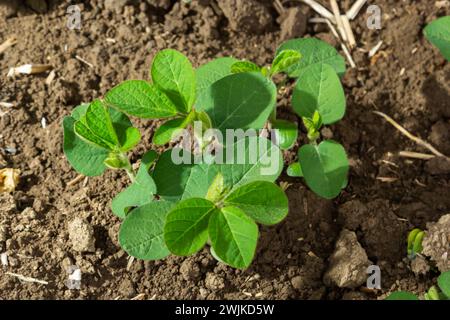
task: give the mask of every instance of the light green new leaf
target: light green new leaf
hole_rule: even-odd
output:
[[[280,119],[271,121],[272,127],[275,131],[275,142],[281,149],[285,150],[290,149],[294,145],[297,140],[298,134],[298,129],[297,124],[284,120],[278,120]]]
[[[149,169],[148,159],[144,159],[148,155],[145,155],[136,176],[136,180],[127,188],[121,192],[112,200],[111,207],[114,214],[120,218],[125,218],[131,208],[142,206],[153,201],[157,189],[153,179],[149,174],[148,169]],[[151,156],[155,153],[151,151]]]
[[[76,135],[74,129],[74,124],[79,118],[78,110],[82,109],[86,110],[89,105],[81,105],[74,110],[71,116],[66,116],[63,121],[64,135],[64,142],[63,146],[64,152],[69,162],[76,171],[87,176],[97,176],[102,174],[106,168],[103,162],[108,156],[109,151],[105,149],[86,142]]]
[[[401,291],[397,292],[394,292],[389,295],[385,300],[419,300],[419,298],[415,295],[409,292]]]
[[[303,173],[299,162],[295,162],[291,164],[288,167],[287,171],[287,175],[291,177],[303,177]]]
[[[152,64],[151,73],[152,79],[155,85],[163,91],[170,99],[181,113],[189,113],[196,99],[196,78],[194,70],[188,58],[178,51],[171,49],[167,49],[159,52],[155,57]]]
[[[305,145],[300,148],[298,155],[303,174],[307,184],[315,193],[324,198],[329,199],[335,198],[340,192],[348,173],[349,165],[345,150],[340,144],[330,140],[322,141],[318,146],[310,145]]]
[[[231,72],[235,74],[236,73],[255,72],[259,72],[261,71],[261,67],[254,63],[249,61],[236,61],[231,67]]]
[[[450,62],[450,16],[446,16],[438,19],[432,22],[424,28],[424,33],[427,39],[440,50],[444,57]]]
[[[439,287],[445,296],[449,299],[450,299],[450,271],[449,271],[442,273],[438,278],[437,282],[438,282]]]
[[[302,57],[301,53],[295,50],[291,50],[287,49],[282,51],[278,53],[274,60],[272,64],[271,71],[271,75],[273,75],[281,72],[285,72],[292,66],[298,63]]]
[[[212,246],[216,255],[223,261],[233,267],[241,269],[247,268],[252,263],[256,248],[258,236],[258,228],[255,222],[240,209],[235,207],[224,207],[219,211],[215,211],[209,220],[208,231]]]
[[[164,236],[165,242],[169,250],[174,254],[181,256],[186,256],[194,253],[201,249],[206,243],[208,239],[208,222],[211,215],[215,213],[217,209],[213,203],[207,200],[199,198],[191,198],[178,203],[170,212],[167,216],[164,231]]]
[[[282,171],[284,163],[280,149],[269,140],[262,137],[248,137],[239,140],[224,150],[222,164],[217,164],[218,170],[224,175],[224,182],[226,186],[232,186],[233,190],[237,189],[238,187],[254,181],[266,181],[273,182],[278,178]]]
[[[331,124],[343,118],[345,113],[346,105],[344,90],[338,77],[332,67],[326,64],[315,64],[306,70],[302,71],[299,75],[292,97],[292,104],[295,111],[300,117],[313,118],[315,111],[318,111],[324,124]]]
[[[162,259],[169,255],[170,253],[165,244],[163,235],[166,216],[173,206],[173,203],[162,201],[155,201],[135,209],[129,214],[122,224],[119,233],[119,242],[122,248],[130,255],[139,259],[148,260],[157,260]]]
[[[308,67],[317,63],[324,63],[332,66],[336,73],[341,77],[345,74],[346,69],[345,60],[336,50],[336,49],[327,43],[321,40],[313,38],[306,38],[302,39],[291,39],[282,44],[277,50],[277,55],[284,50],[294,50],[300,53],[303,57],[298,62],[287,69],[288,75],[295,78],[299,76],[302,71],[308,68]]]
[[[199,98],[197,104],[197,109],[206,111],[212,120],[213,126],[223,132],[227,129],[259,129],[263,127],[274,107],[276,102],[276,95],[277,91],[275,85],[260,73],[239,73],[227,76],[217,81],[207,88]]]
[[[94,100],[88,107],[85,113],[74,125],[75,133],[81,138],[90,143],[109,150],[112,150],[119,147],[119,141],[113,126],[109,111],[100,100]]]
[[[176,107],[167,96],[154,85],[144,80],[128,80],[111,89],[105,96],[105,101],[111,106],[127,114],[141,118],[153,119],[173,117],[179,112]]]
[[[224,205],[237,207],[257,222],[266,225],[271,225],[279,223],[285,218],[288,213],[288,200],[283,190],[278,186],[271,182],[263,181],[256,181],[242,186],[227,196],[227,197],[224,201]]]
[[[140,132],[137,128],[131,127],[130,127],[126,129],[124,133],[125,133],[123,137],[119,137],[119,144],[121,145],[120,150],[124,152],[128,151],[132,149],[140,142],[141,136]],[[123,139],[123,141],[120,140]]]
[[[234,63],[238,61],[234,58],[230,57],[223,57],[211,61],[201,66],[196,70],[197,84],[197,98],[201,96],[205,90],[209,87],[215,82],[231,74],[231,67]]]

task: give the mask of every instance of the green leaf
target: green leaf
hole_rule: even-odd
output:
[[[156,164],[153,173],[153,177],[157,187],[158,195],[167,200],[173,201],[190,198],[202,198],[206,196],[208,189],[216,175],[218,171],[218,167],[205,164],[194,164],[194,160],[190,152],[177,148],[166,151],[161,155]],[[172,159],[172,155],[186,154],[191,164],[176,164]]]
[[[223,175],[219,172],[216,176],[208,189],[208,191],[205,197],[208,200],[214,203],[216,203],[222,199],[224,195],[224,194],[227,190],[227,188],[224,183],[224,179]]]
[[[401,291],[397,292],[394,292],[389,295],[385,300],[419,300],[419,298],[415,295],[409,292]]]
[[[288,213],[288,200],[283,190],[272,182],[262,181],[256,181],[240,187],[230,194],[224,201],[225,206],[233,206],[240,209],[257,222],[266,225],[271,225],[279,223],[285,218]]]
[[[322,141],[318,146],[312,145],[305,145],[301,147],[298,154],[299,161],[307,184],[315,193],[324,198],[329,199],[335,198],[340,192],[349,170],[349,165],[345,150],[340,144],[330,140]]]
[[[155,201],[133,210],[122,223],[119,234],[119,242],[122,248],[130,255],[139,259],[148,260],[157,260],[162,259],[169,255],[170,253],[165,244],[163,234],[165,221],[167,214],[173,206],[173,203],[162,201]]]
[[[144,80],[128,80],[111,89],[105,96],[105,101],[111,106],[127,114],[141,118],[153,119],[173,117],[179,112],[176,107],[166,95],[155,86]]]
[[[259,72],[261,71],[261,67],[260,67],[254,63],[249,61],[237,61],[239,62],[235,62],[231,67],[231,72],[235,74],[236,73],[255,72]]]
[[[275,120],[271,121],[272,125],[272,129],[276,129],[275,134],[276,143],[281,149],[285,150],[290,149],[294,145],[297,140],[298,136],[298,131],[297,124],[284,120]]]
[[[284,50],[288,50],[288,49],[297,51],[303,56],[298,62],[287,69],[288,75],[294,78],[298,77],[301,72],[310,66],[319,63],[324,63],[332,66],[336,73],[341,77],[345,74],[346,66],[344,58],[338,53],[336,49],[327,43],[321,40],[313,38],[306,38],[302,39],[291,39],[282,44],[277,50],[277,55]]]
[[[123,141],[120,141],[119,142],[121,146],[120,150],[124,152],[126,152],[132,149],[140,142],[141,136],[140,131],[136,128],[132,127],[130,127],[125,130],[125,134],[123,137]],[[121,140],[122,137],[119,137],[119,140]]]
[[[82,139],[77,135],[75,133],[74,128],[75,122],[81,119],[86,114],[89,104],[84,104],[75,108],[70,116],[65,117],[63,121],[64,135],[64,144],[63,146],[64,152],[68,160],[77,172],[87,176],[97,176],[102,174],[106,168],[104,162],[109,154],[109,150],[97,146]],[[109,109],[110,117],[118,137],[121,142],[121,137],[125,136],[125,132],[131,125],[131,123],[126,115],[112,109]]]
[[[272,64],[271,71],[271,75],[273,75],[281,72],[285,72],[292,66],[298,63],[302,57],[301,53],[295,50],[291,50],[287,49],[282,51],[278,53],[274,60]]]
[[[212,84],[199,98],[197,105],[197,109],[201,111],[206,111],[212,120],[213,126],[223,132],[227,129],[241,129],[245,130],[250,128],[259,129],[263,127],[274,107],[276,102],[276,95],[277,91],[274,84],[259,73],[237,73],[226,77]]]
[[[424,28],[424,33],[426,37],[432,44],[436,46],[447,60],[450,61],[450,16],[446,16],[438,19],[432,22]]]
[[[202,127],[203,131],[205,131],[213,127],[212,122],[209,116],[206,112],[202,111],[197,111],[196,113],[196,117],[195,121],[199,121],[202,123]]]
[[[345,95],[340,81],[333,68],[326,64],[315,64],[306,70],[302,71],[299,75],[292,97],[292,104],[295,111],[300,117],[313,118],[315,111],[318,111],[324,124],[331,124],[343,118],[345,113],[346,105]]]
[[[189,113],[196,99],[196,78],[194,70],[188,58],[178,51],[171,49],[167,49],[159,52],[155,57],[152,64],[151,73],[153,81],[157,87],[161,89],[172,101],[180,112],[185,113]]]
[[[223,151],[224,155],[223,164],[217,165],[219,171],[223,174],[225,185],[232,186],[232,191],[243,185],[256,181],[266,181],[273,182],[278,178],[282,171],[284,163],[280,149],[269,140],[262,137],[248,137],[238,141]]]
[[[293,177],[303,177],[303,173],[299,162],[294,162],[288,166],[287,172],[288,176]]]
[[[164,145],[168,143],[173,140],[173,138],[177,137],[182,131],[184,129],[191,123],[192,123],[196,115],[193,111],[187,117],[183,118],[178,118],[169,120],[159,127],[156,131],[153,137],[153,144],[158,145]]]
[[[450,299],[450,271],[449,271],[442,273],[438,278],[437,282],[438,282],[439,287],[445,296],[449,299]]]
[[[223,261],[233,267],[243,269],[248,267],[252,263],[256,248],[258,236],[258,228],[255,222],[242,211],[238,208],[232,207],[224,207],[219,211],[215,211],[209,221],[208,231],[215,254]]]
[[[119,141],[113,126],[109,111],[99,100],[94,100],[88,107],[85,114],[77,121],[74,126],[75,132],[78,136],[86,141],[109,150],[112,150],[119,146]]]
[[[231,57],[223,57],[211,61],[203,65],[196,70],[197,84],[197,98],[201,96],[205,90],[209,87],[215,82],[231,74],[231,67],[237,60]]]
[[[125,218],[130,210],[130,208],[142,206],[153,201],[155,195],[157,191],[157,189],[153,179],[149,174],[148,169],[148,164],[142,162],[140,166],[139,170],[136,176],[136,180],[127,188],[118,194],[112,201],[111,207],[114,214],[120,218]]]
[[[164,229],[164,240],[171,253],[181,256],[186,256],[194,253],[201,249],[206,243],[208,239],[208,222],[211,215],[217,210],[214,204],[207,200],[199,198],[191,198],[178,203],[171,211],[167,217]]]

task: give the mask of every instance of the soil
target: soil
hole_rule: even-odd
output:
[[[0,101],[13,102],[14,108],[1,108],[0,125],[0,166],[21,169],[20,184],[13,194],[0,193],[0,253],[7,253],[8,266],[0,267],[0,299],[128,299],[139,295],[147,299],[379,299],[389,292],[400,289],[423,293],[437,278],[435,269],[420,277],[414,274],[406,257],[406,234],[413,227],[425,228],[450,211],[450,173],[426,161],[401,158],[396,154],[402,150],[428,152],[406,138],[372,111],[379,110],[389,115],[413,133],[428,140],[444,153],[450,151],[450,64],[422,37],[423,26],[437,17],[450,14],[449,1],[438,7],[430,0],[406,1],[376,0],[383,13],[382,30],[368,30],[364,11],[351,23],[359,46],[353,53],[357,68],[349,70],[343,80],[348,104],[345,119],[322,133],[342,142],[351,160],[350,184],[336,200],[330,201],[320,199],[310,192],[301,180],[283,176],[278,180],[289,182],[290,213],[285,221],[274,227],[262,228],[256,258],[248,270],[238,271],[216,262],[206,249],[189,258],[173,257],[154,262],[130,261],[116,242],[120,221],[113,216],[109,207],[112,197],[129,183],[125,174],[109,170],[102,176],[69,183],[78,176],[65,159],[62,150],[62,119],[77,105],[103,95],[109,88],[126,79],[146,79],[151,61],[157,51],[170,47],[184,52],[197,66],[219,56],[231,55],[263,65],[270,63],[277,46],[287,37],[315,36],[338,46],[326,25],[299,23],[315,15],[299,1],[283,1],[285,8],[293,11],[280,16],[270,1],[229,1],[195,0],[189,5],[179,1],[75,1],[81,9],[82,23],[80,31],[67,28],[67,8],[73,1],[5,1],[0,4],[0,43],[15,35],[19,42],[0,55]],[[354,288],[340,288],[322,281],[339,236],[344,229],[355,234],[370,261],[381,268],[382,290],[368,290],[364,284]],[[45,84],[46,74],[6,78],[8,68],[28,63],[49,63],[55,68],[56,76],[49,86]],[[86,238],[88,251],[72,247],[69,225],[75,218],[82,219],[79,224],[92,231],[93,244]],[[131,157],[134,162],[151,146],[150,141],[157,122],[133,120],[145,138]],[[82,288],[71,290],[67,287],[68,271],[73,264],[82,270]],[[291,86],[287,87],[279,101],[282,118],[299,121],[290,109],[287,97]],[[23,282],[5,272],[15,273],[49,282],[45,284]],[[293,161],[305,135],[301,135],[295,148],[285,153],[287,163]],[[384,43],[375,58],[370,59],[366,53],[382,39]]]

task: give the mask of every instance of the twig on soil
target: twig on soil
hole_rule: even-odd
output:
[[[77,55],[76,54],[75,59],[76,59],[85,64],[89,67],[93,69],[94,69],[94,65],[87,61],[81,57]]]
[[[31,277],[27,277],[19,274],[8,272],[4,273],[6,274],[15,277],[24,282],[37,283],[45,285],[48,285],[48,282],[43,280],[36,279]]]
[[[17,43],[17,39],[14,37],[7,39],[6,41],[1,44],[0,45],[0,54],[1,54],[5,51],[10,47],[16,44]]]
[[[345,31],[344,26],[339,9],[338,5],[336,1],[337,0],[330,0],[330,4],[334,15],[337,27],[343,41],[344,42],[348,42],[348,37]]]
[[[284,11],[285,13],[285,9],[284,7],[280,1],[281,0],[274,0],[274,6],[277,11],[279,15],[283,15]]]
[[[78,175],[78,176],[69,182],[68,181],[67,186],[72,186],[78,183],[82,180],[83,180],[84,176],[82,175]]]
[[[377,111],[372,112],[382,117],[404,135],[411,140],[424,147],[431,151],[433,154],[439,157],[444,157],[449,158],[443,154],[436,149],[429,143],[425,141],[420,138],[415,136],[409,132],[390,117],[387,115],[381,112]]]
[[[330,20],[331,22],[336,23],[336,21],[334,15],[324,7],[320,4],[313,0],[299,0],[302,2],[308,5],[315,11],[323,17]]]
[[[136,296],[130,299],[133,300],[144,300],[146,295],[143,293],[141,293]]]
[[[7,77],[12,77],[21,74],[37,74],[45,72],[52,69],[53,68],[51,65],[47,64],[26,64],[18,67],[14,67],[9,69],[9,71],[7,75]]]
[[[14,105],[13,103],[5,102],[0,102],[0,107],[8,108],[12,108]]]
[[[351,20],[355,19],[358,14],[367,1],[368,0],[357,0],[353,5],[347,12],[346,14],[347,18]]]
[[[382,181],[380,182],[385,182],[389,183],[394,182],[398,180],[398,178],[394,177],[378,177],[375,179]]]
[[[55,78],[56,75],[55,70],[52,70],[49,74],[45,81],[45,84],[49,87]]]
[[[356,65],[348,49],[345,44],[341,42],[341,47],[344,52],[349,63],[352,68],[356,68]],[[340,39],[336,29],[335,28],[331,23],[329,20],[326,20],[327,25],[328,25],[332,32],[335,37],[340,41]]]
[[[350,24],[349,20],[346,15],[342,15],[341,17],[345,33],[347,34],[349,47],[352,49],[356,46],[356,42],[354,34]]]
[[[128,271],[130,270],[135,259],[133,256],[129,256],[128,259],[128,261],[126,269]]]
[[[377,45],[376,45],[369,51],[368,56],[370,58],[372,58],[378,51],[381,47],[383,43],[383,41],[379,41]]]
[[[437,156],[433,155],[427,154],[415,152],[405,151],[400,151],[399,154],[400,157],[417,159],[424,160],[429,160],[434,158]]]

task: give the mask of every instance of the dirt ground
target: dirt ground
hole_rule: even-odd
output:
[[[62,149],[62,119],[77,105],[103,95],[109,88],[126,79],[145,79],[149,77],[149,67],[155,52],[169,47],[182,51],[198,66],[216,57],[231,55],[241,59],[248,59],[262,65],[270,63],[277,46],[286,38],[316,36],[339,47],[326,25],[306,23],[315,14],[298,1],[282,1],[288,14],[280,15],[270,1],[215,0],[193,0],[191,4],[171,0],[137,1],[63,1],[49,0],[46,7],[31,7],[21,2],[6,1],[0,5],[0,43],[15,35],[19,42],[0,55],[0,101],[14,103],[11,109],[0,107],[0,166],[21,169],[20,183],[14,194],[0,194],[0,252],[8,255],[8,266],[0,267],[0,299],[129,299],[141,294],[146,299],[376,299],[393,290],[406,289],[422,294],[437,277],[435,270],[419,277],[413,273],[406,255],[406,234],[414,227],[424,228],[450,211],[450,172],[440,169],[431,161],[399,158],[398,151],[429,152],[403,136],[373,111],[378,110],[388,114],[413,133],[429,141],[442,152],[450,156],[450,66],[422,35],[423,26],[437,17],[450,14],[450,1],[412,0],[382,0],[370,1],[382,9],[382,30],[367,29],[365,8],[352,24],[359,47],[352,53],[358,68],[349,70],[343,80],[348,103],[346,118],[322,133],[342,142],[350,157],[351,169],[348,188],[334,201],[321,200],[311,193],[301,180],[283,176],[278,180],[293,183],[287,191],[290,202],[290,213],[285,221],[274,227],[262,229],[255,260],[248,270],[238,271],[216,262],[206,249],[189,258],[171,257],[161,261],[129,263],[126,253],[119,248],[117,237],[120,222],[109,209],[111,198],[128,184],[126,174],[109,170],[104,176],[68,183],[78,176],[65,159]],[[369,290],[360,284],[352,288],[341,288],[325,279],[337,241],[342,229],[354,231],[369,260],[381,268],[382,291]],[[76,217],[85,218],[94,229],[95,252],[80,254],[72,248],[67,224]],[[55,68],[56,76],[49,86],[45,82],[47,74],[6,78],[8,68],[28,63],[49,63]],[[134,162],[151,147],[150,142],[156,123],[134,120],[145,137],[131,158]],[[66,25],[68,18],[66,11],[70,4],[80,5],[82,20],[81,30],[70,30]],[[70,290],[66,285],[70,265],[78,266],[82,273],[81,290]],[[299,121],[289,108],[288,90],[278,103],[283,118]],[[48,282],[44,284],[24,282],[5,272],[19,274]],[[298,147],[306,137],[302,134],[295,149],[285,153],[287,164],[294,160]],[[367,52],[382,39],[383,43],[375,58],[370,59]],[[342,1],[344,9],[351,1]]]

